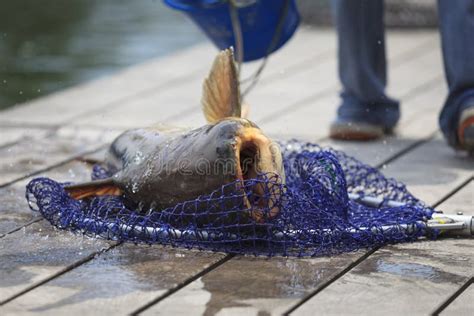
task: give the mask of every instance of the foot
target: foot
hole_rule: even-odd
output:
[[[470,106],[461,112],[460,118],[457,130],[457,134],[460,148],[469,152],[474,153],[474,106]]]
[[[380,125],[363,122],[352,122],[336,121],[331,124],[330,129],[330,137],[334,139],[341,140],[368,141],[377,139],[383,137],[385,130],[384,126]]]

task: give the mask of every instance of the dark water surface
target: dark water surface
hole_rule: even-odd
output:
[[[122,68],[151,58],[168,54],[204,40],[204,36],[200,32],[185,16],[165,6],[160,0],[0,0],[0,109],[44,95],[73,85],[88,80],[109,74]]]

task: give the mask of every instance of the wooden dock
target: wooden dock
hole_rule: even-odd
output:
[[[354,252],[332,257],[306,259],[284,258],[261,258],[151,246],[140,246],[84,237],[56,230],[38,215],[30,211],[24,198],[25,184],[34,177],[42,175],[63,181],[80,181],[90,178],[90,166],[82,161],[83,157],[100,155],[108,142],[123,129],[154,124],[196,126],[204,124],[199,104],[202,83],[216,52],[209,44],[202,44],[162,59],[152,60],[112,76],[88,83],[0,112],[0,315],[147,314],[228,315],[425,315],[439,312],[443,315],[474,315],[474,241],[470,238],[429,240]],[[275,137],[304,139],[339,148],[405,183],[415,196],[448,213],[474,214],[474,160],[449,148],[438,132],[437,117],[447,90],[444,78],[438,33],[429,31],[388,33],[390,95],[402,99],[402,118],[395,135],[370,143],[333,142],[327,138],[328,127],[335,114],[339,88],[337,75],[335,34],[331,31],[302,29],[294,39],[271,59],[259,85],[249,96],[250,116],[268,134]],[[245,68],[246,74],[256,68],[254,64]]]

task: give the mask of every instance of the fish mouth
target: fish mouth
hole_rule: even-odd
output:
[[[284,174],[281,161],[281,154],[278,146],[261,132],[261,130],[255,127],[242,128],[238,134],[235,150],[235,154],[238,161],[237,168],[237,177],[241,181],[243,188],[241,189],[246,190],[244,197],[245,206],[250,210],[249,215],[257,222],[262,223],[277,216],[279,212],[279,208],[276,204],[281,193],[281,184],[284,183]],[[272,177],[266,181],[258,181],[250,187],[250,193],[245,184],[246,181],[258,178],[262,174],[266,174]],[[275,177],[271,174],[277,175]]]

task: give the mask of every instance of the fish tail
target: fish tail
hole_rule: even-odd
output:
[[[114,182],[112,178],[108,178],[106,179],[93,181],[65,186],[65,191],[74,199],[78,200],[90,197],[100,196],[107,195],[116,195],[114,196],[122,195],[122,191]]]
[[[203,85],[203,93],[201,102],[205,118],[209,123],[213,123],[227,117],[236,117],[240,118],[242,115],[240,90],[238,76],[232,48],[221,51],[216,57],[210,72]]]

